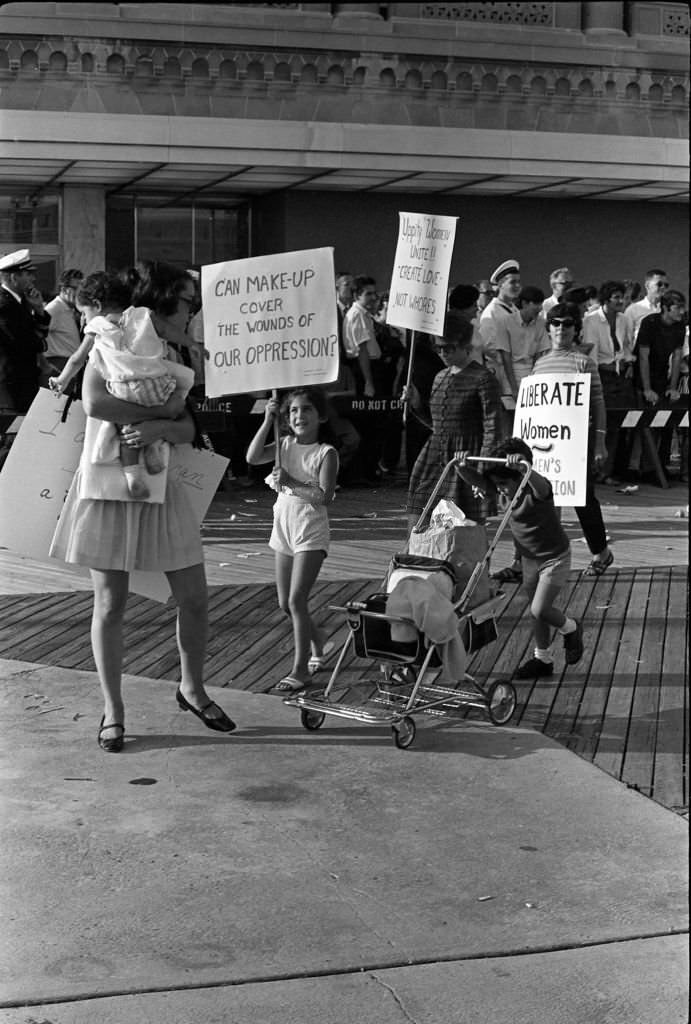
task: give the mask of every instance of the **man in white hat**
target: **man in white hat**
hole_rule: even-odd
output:
[[[480,314],[479,329],[483,344],[487,366],[495,372],[501,387],[502,401],[507,413],[505,425],[510,432],[518,389],[518,383],[513,364],[512,351],[519,346],[522,337],[523,325],[516,301],[521,289],[520,266],[517,260],[509,259],[499,265],[490,277],[490,283],[497,291],[496,296]]]
[[[51,317],[45,311],[42,298],[34,283],[36,267],[32,262],[28,248],[0,256],[0,410],[7,415],[26,414],[39,388],[40,371],[48,368],[44,354],[46,336]]]

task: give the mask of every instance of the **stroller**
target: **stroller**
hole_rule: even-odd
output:
[[[445,658],[444,645],[430,641],[412,619],[386,614],[387,600],[397,584],[405,577],[427,580],[452,600],[461,640],[466,653],[472,653],[497,639],[496,615],[505,598],[501,592],[473,604],[473,596],[481,580],[486,580],[491,556],[527,483],[531,468],[528,462],[521,462],[525,473],[512,500],[506,509],[483,558],[478,562],[458,596],[459,583],[456,570],[448,561],[405,553],[393,555],[383,589],[362,600],[348,602],[344,607],[330,607],[346,615],[348,633],[324,691],[311,690],[284,698],[284,704],[299,708],[302,727],[309,731],[319,730],[328,715],[349,719],[370,725],[390,725],[395,746],[401,750],[410,747],[416,736],[415,716],[422,713],[443,717],[463,707],[483,709],[494,725],[507,725],[515,711],[518,695],[509,680],[497,680],[486,687],[464,671],[459,683],[442,683],[438,681]],[[358,688],[368,691],[361,703],[345,703],[335,698],[336,687],[346,658],[352,647],[356,657],[375,661],[379,670],[376,676],[358,683]],[[455,457],[445,467],[413,530],[421,533],[446,477],[459,463]],[[505,459],[475,458],[468,457],[466,461],[505,464]]]

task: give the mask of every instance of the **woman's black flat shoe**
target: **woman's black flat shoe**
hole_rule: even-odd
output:
[[[199,710],[187,701],[178,687],[175,696],[180,709],[190,711],[202,721],[207,728],[224,733],[228,733],[232,731],[236,728],[236,724],[219,708],[221,715],[217,717],[213,718],[208,717],[204,712],[213,707],[218,707],[213,700]]]
[[[104,751],[112,753],[121,752],[123,748],[125,728],[121,723],[115,723],[105,724],[105,715],[101,720],[98,735],[98,744]],[[103,732],[108,729],[120,729],[121,733],[119,736],[107,738],[103,737]]]

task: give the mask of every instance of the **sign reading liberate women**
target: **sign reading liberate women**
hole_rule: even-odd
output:
[[[250,258],[204,266],[201,270],[202,302],[205,347],[209,356],[204,367],[207,397],[330,382],[338,377],[338,342],[332,247]]]
[[[442,335],[447,302],[448,280],[455,236],[457,218],[451,217],[399,212],[399,234],[390,289],[387,313],[387,324],[436,335]]]
[[[590,394],[591,378],[589,374],[535,374],[521,380],[516,405],[513,430],[514,436],[519,437],[532,449],[534,469],[552,483],[555,505],[578,507],[585,504]]]

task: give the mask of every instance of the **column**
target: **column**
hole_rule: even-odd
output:
[[[63,190],[63,223],[62,227],[63,267],[79,267],[86,275],[105,268],[105,189],[101,186],[66,186]]]

